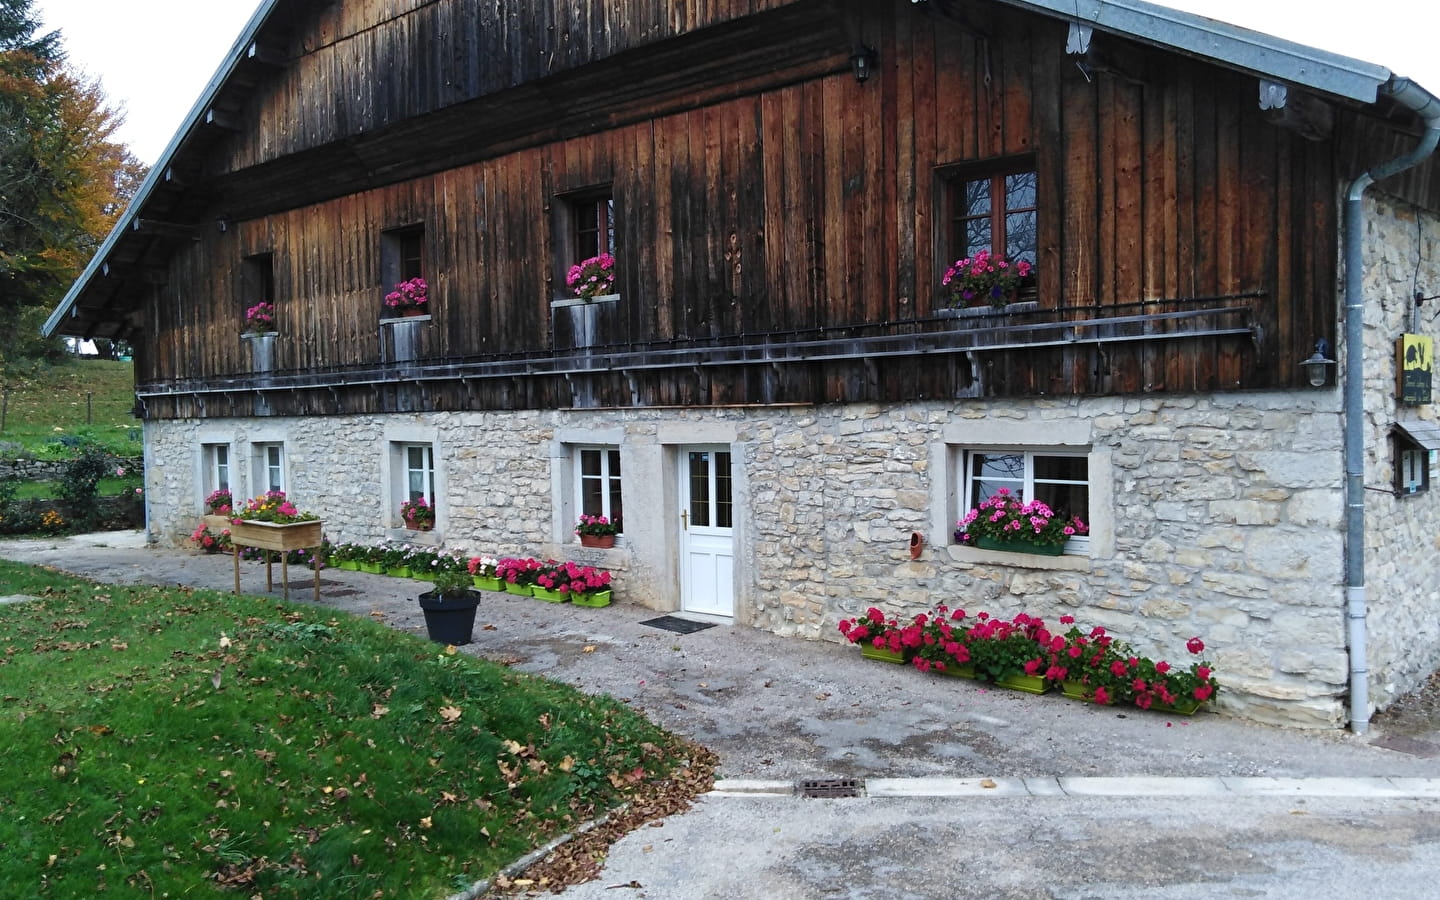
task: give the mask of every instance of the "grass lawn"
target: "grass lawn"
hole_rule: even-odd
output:
[[[62,458],[71,454],[61,439],[83,438],[97,442],[118,456],[138,456],[141,452],[141,422],[130,414],[135,401],[133,363],[104,360],[75,359],[65,364],[6,371],[2,385],[9,393],[4,432],[0,434],[0,442],[18,444],[26,452],[42,458]],[[87,425],[87,402],[90,421]]]
[[[40,600],[0,606],[0,883],[3,897],[76,897],[87,896],[441,897],[488,876],[545,840],[633,796],[706,775],[705,751],[687,745],[616,702],[454,652],[368,620],[310,606],[208,591],[98,585],[43,569],[0,561],[0,595],[25,592]]]
[[[53,482],[21,482],[16,485],[15,499],[52,499],[60,496],[60,486]],[[110,477],[101,479],[97,486],[97,496],[115,496],[132,493],[136,487],[141,486],[140,478],[118,478]]]

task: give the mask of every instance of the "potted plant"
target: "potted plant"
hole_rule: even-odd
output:
[[[384,574],[384,561],[385,547],[377,545],[371,545],[362,548],[356,552],[356,560],[360,571],[372,574]]]
[[[942,279],[942,285],[949,290],[951,307],[960,308],[989,305],[1002,306],[1014,299],[1022,285],[1027,284],[1032,274],[1032,264],[1022,259],[1012,264],[1002,256],[993,255],[987,250],[980,250],[973,256],[954,261]]]
[[[405,501],[401,504],[400,511],[402,521],[406,529],[425,532],[431,531],[434,527],[436,518],[434,507],[429,504],[425,497],[421,496],[414,499]]]
[[[1065,543],[1071,536],[1088,534],[1088,527],[1077,517],[1066,518],[1058,515],[1040,500],[1026,502],[1003,487],[958,521],[954,537],[958,543],[973,544],[977,548],[1058,556],[1063,554]]]
[[[594,516],[582,513],[574,530],[579,537],[582,546],[594,548],[608,548],[613,547],[619,530],[619,520],[612,521],[604,516]]]
[[[385,295],[384,305],[395,315],[410,317],[423,315],[428,312],[428,285],[424,278],[418,276],[395,284],[394,289]]]
[[[542,564],[534,558],[503,558],[496,563],[496,573],[506,592],[527,596],[531,595],[531,590]]]
[[[839,623],[839,631],[852,643],[861,645],[862,657],[903,664],[906,658],[901,640],[901,630],[897,620],[875,607],[870,607],[864,616],[856,619],[842,619]]]
[[[262,301],[246,310],[246,316],[244,333],[248,335],[255,335],[271,333],[275,332],[275,308],[273,304]]]
[[[233,500],[231,492],[227,489],[219,489],[210,493],[205,500],[205,512],[202,518],[205,526],[215,532],[222,530],[228,530],[233,513]]]
[[[229,529],[223,529],[218,532],[213,532],[207,523],[202,523],[193,531],[190,539],[196,546],[207,554],[228,553],[233,550]]]
[[[492,557],[471,557],[467,563],[467,570],[471,574],[474,585],[479,588],[492,591],[500,591],[504,590],[503,584],[497,574],[497,566],[498,560]]]
[[[569,269],[566,280],[567,285],[578,298],[589,301],[597,297],[613,293],[615,259],[610,253],[603,253],[597,256],[584,260]]]
[[[424,614],[428,636],[432,641],[449,645],[469,644],[472,640],[474,620],[480,597],[480,593],[471,589],[470,573],[462,568],[442,567],[435,572],[433,590],[419,594],[418,602]]]

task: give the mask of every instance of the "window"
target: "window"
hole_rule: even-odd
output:
[[[431,507],[435,506],[435,477],[433,447],[427,444],[403,445],[401,451],[404,464],[405,495],[401,500],[413,500],[424,498]]]
[[[229,443],[203,443],[201,447],[201,497],[203,503],[203,498],[218,490],[232,490],[231,467],[231,449]]]
[[[397,284],[410,279],[424,276],[424,254],[425,232],[422,224],[383,232],[381,243],[381,274],[383,293],[388,292]]]
[[[574,227],[574,254],[576,262],[606,253],[613,255],[615,247],[614,221],[613,216],[614,209],[613,198],[608,194],[572,201],[572,212]]]
[[[254,452],[257,493],[273,491],[286,491],[283,443],[261,443],[253,445]]]
[[[580,447],[573,454],[577,495],[576,506],[579,514],[606,517],[617,524],[623,534],[623,509],[620,453],[617,447]]]
[[[985,249],[1012,262],[1024,260],[1035,266],[1038,255],[1037,173],[1029,159],[982,169],[967,168],[953,172],[945,183],[946,221],[948,226],[942,267]]]
[[[243,258],[241,265],[241,296],[246,311],[260,303],[274,304],[275,300],[274,254],[266,253]]]
[[[567,281],[571,268],[587,260],[606,254],[614,256],[616,252],[616,232],[615,203],[608,186],[560,196],[553,206],[552,221],[555,253],[553,275],[557,299],[570,299],[575,295]],[[596,294],[602,296],[614,293],[615,288],[610,286]]]
[[[962,475],[957,482],[963,486],[962,512],[974,508],[1004,488],[1026,500],[1035,499],[1043,502],[1062,518],[1078,517],[1087,524],[1091,523],[1089,463],[1086,454],[1012,449],[968,450],[961,454]],[[1066,552],[1083,552],[1089,550],[1089,537],[1076,536],[1066,543]]]

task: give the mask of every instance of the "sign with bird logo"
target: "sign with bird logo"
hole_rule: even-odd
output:
[[[1431,402],[1433,339],[1428,336],[1405,334],[1397,341],[1397,394],[1401,404],[1412,405],[1426,404]]]

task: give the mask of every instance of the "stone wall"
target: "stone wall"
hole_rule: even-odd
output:
[[[10,459],[0,459],[0,480],[12,478],[23,481],[53,481],[61,478],[67,461],[61,460]],[[116,464],[137,475],[143,468],[143,458],[116,458]]]
[[[1365,313],[1366,579],[1368,614],[1369,695],[1373,708],[1383,708],[1395,697],[1415,687],[1440,666],[1440,580],[1437,576],[1437,554],[1440,550],[1440,482],[1432,480],[1429,493],[1401,497],[1394,492],[1394,459],[1390,449],[1392,425],[1399,419],[1437,420],[1434,404],[1401,408],[1396,399],[1395,341],[1404,333],[1419,333],[1440,341],[1440,301],[1428,301],[1417,310],[1413,298],[1417,290],[1426,296],[1440,295],[1440,218],[1372,191],[1365,203],[1364,287]]]
[[[1346,675],[1340,532],[1342,471],[1337,391],[1322,390],[1209,396],[983,401],[735,410],[480,413],[149,423],[151,522],[158,538],[179,543],[201,512],[200,443],[233,439],[233,459],[246,460],[248,440],[285,441],[292,497],[324,517],[331,540],[372,541],[411,536],[394,530],[386,486],[386,444],[433,435],[441,485],[439,525],[424,539],[467,551],[585,558],[619,571],[619,596],[662,611],[678,607],[674,446],[699,436],[731,446],[737,465],[736,621],[798,637],[837,640],[836,622],[875,603],[895,612],[915,613],[938,601],[1008,615],[1024,610],[1053,619],[1064,612],[1106,627],[1144,652],[1180,659],[1189,636],[1204,637],[1224,685],[1220,707],[1244,716],[1307,726],[1334,727],[1342,722]],[[1046,443],[1055,434],[1090,453],[1094,534],[1089,556],[1050,559],[956,547],[949,536],[956,515],[954,454],[966,444]],[[581,551],[568,533],[573,521],[562,503],[560,444],[592,432],[622,447],[628,516],[623,546],[607,551]],[[920,561],[910,561],[910,533],[922,532],[928,544]]]

